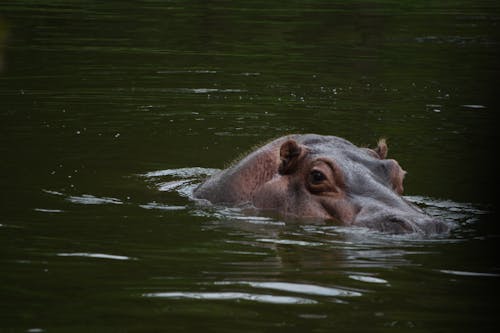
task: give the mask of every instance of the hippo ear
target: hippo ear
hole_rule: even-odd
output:
[[[379,140],[377,146],[374,150],[377,154],[380,159],[385,159],[387,156],[388,152],[388,148],[386,143],[386,139],[382,138],[380,139]]]
[[[280,158],[281,162],[278,170],[280,174],[289,174],[294,172],[297,168],[298,162],[302,149],[295,140],[289,140],[282,144],[280,151]]]

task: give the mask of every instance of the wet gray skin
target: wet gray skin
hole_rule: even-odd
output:
[[[193,193],[196,198],[205,199],[213,203],[234,206],[252,205],[258,209],[276,211],[282,216],[298,218],[306,223],[310,220],[334,220],[344,225],[366,227],[380,231],[399,234],[406,233],[430,234],[448,232],[448,225],[432,218],[403,198],[403,180],[405,172],[394,159],[386,159],[388,149],[384,140],[380,140],[375,149],[361,148],[340,137],[307,134],[281,137],[261,147],[230,167],[214,175],[201,184]]]

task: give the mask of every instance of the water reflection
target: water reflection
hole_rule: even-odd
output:
[[[500,277],[500,274],[493,273],[473,272],[460,271],[452,270],[439,270],[439,272],[443,273],[457,276],[476,277]]]
[[[305,298],[286,296],[267,295],[236,292],[159,292],[155,293],[147,293],[143,294],[144,297],[155,298],[184,299],[209,300],[241,300],[277,304],[316,304],[317,302],[313,300]]]
[[[88,205],[94,205],[111,204],[120,205],[124,203],[120,200],[116,198],[106,197],[97,197],[93,195],[85,194],[78,196],[68,196],[66,199],[72,203]]]
[[[343,288],[337,287],[328,287],[320,286],[309,284],[293,283],[285,282],[262,282],[240,281],[224,281],[220,282],[216,282],[215,285],[245,285],[250,286],[254,288],[259,288],[298,293],[320,296],[350,297],[362,296],[362,293],[358,291],[348,290]]]
[[[111,204],[120,205],[124,203],[120,199],[109,197],[98,197],[90,194],[74,195],[67,195],[61,192],[43,189],[42,191],[49,194],[62,197],[66,200],[72,203],[78,204],[89,205],[98,205]]]
[[[186,206],[178,206],[165,204],[154,202],[150,202],[152,203],[143,204],[138,206],[145,209],[153,209],[170,211],[175,210],[185,210],[186,208]]]
[[[34,211],[48,213],[60,213],[64,212],[63,210],[59,209],[55,209],[39,208],[35,208]]]
[[[94,258],[101,259],[120,260],[136,260],[136,258],[134,258],[126,256],[115,255],[99,253],[85,253],[77,252],[75,253],[58,253],[55,255],[62,257],[75,257]]]
[[[267,289],[272,291],[304,294],[314,298],[308,298],[286,295],[262,294],[251,292],[234,291],[202,292],[156,292],[143,294],[144,297],[152,297],[181,299],[183,298],[205,300],[245,300],[269,303],[286,304],[315,304],[322,301],[341,303],[337,298],[354,297],[362,296],[362,292],[358,290],[351,290],[340,287],[328,287],[309,284],[299,283],[279,282],[275,281],[271,282],[249,281],[220,281],[212,284],[212,286],[231,287],[250,287],[253,289]],[[316,297],[327,297],[322,300]]]
[[[384,280],[385,279],[377,278],[372,276],[360,275],[349,275],[349,279],[350,278],[354,280],[360,281],[368,283],[383,284],[388,284],[388,281]]]

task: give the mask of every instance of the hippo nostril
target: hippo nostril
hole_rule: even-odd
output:
[[[372,210],[362,209],[356,216],[353,224],[366,227],[384,232],[395,234],[406,234],[415,233],[425,235],[441,234],[449,232],[450,228],[447,224],[430,216],[423,213],[417,212],[405,213],[407,212],[379,212]]]
[[[406,233],[419,232],[420,230],[415,223],[408,219],[402,217],[396,216],[392,216],[387,219],[391,230],[396,233]]]
[[[416,232],[423,233],[427,235],[445,233],[449,231],[448,225],[443,222],[427,216],[423,217],[420,216],[416,217],[410,218],[402,217],[391,217],[389,220],[399,226],[400,229],[405,230],[402,232]]]
[[[421,229],[427,234],[439,234],[446,233],[450,231],[450,227],[444,222],[443,221],[431,218],[427,218],[423,224],[422,222]]]
[[[360,219],[358,219],[356,224],[361,225],[384,232],[396,234],[421,233],[421,229],[414,223],[411,222],[411,220],[398,216],[375,216],[371,217],[367,217]]]

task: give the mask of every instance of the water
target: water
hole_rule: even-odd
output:
[[[0,225],[0,331],[14,332],[163,331],[267,332],[344,331],[473,331],[496,328],[500,274],[497,247],[499,233],[496,215],[497,169],[492,157],[497,150],[498,58],[500,11],[495,1],[400,2],[386,1],[309,1],[305,2],[229,1],[141,1],[132,5],[115,1],[21,1],[0,2],[0,106],[2,198]],[[190,192],[205,177],[266,140],[291,132],[340,135],[359,145],[374,145],[381,136],[389,139],[389,154],[408,171],[405,196],[430,214],[446,220],[455,227],[450,235],[437,237],[393,236],[363,229],[326,225],[307,225],[225,207],[215,207],[193,200]]]

